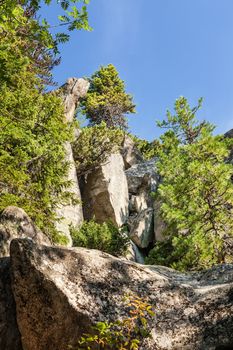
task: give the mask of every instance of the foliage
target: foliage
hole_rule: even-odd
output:
[[[102,164],[105,163],[109,155],[119,150],[123,139],[123,135],[122,131],[118,129],[108,128],[103,121],[101,124],[90,127],[86,127],[82,129],[79,138],[74,142],[73,147],[74,158],[76,163],[78,176],[84,175],[97,168]]]
[[[0,40],[6,36],[10,37],[12,30],[17,37],[19,47],[16,48],[27,58],[29,63],[27,69],[36,74],[40,77],[43,83],[52,84],[52,80],[51,69],[55,66],[59,64],[60,60],[57,56],[59,44],[64,42],[69,39],[68,33],[62,33],[58,32],[53,36],[50,30],[52,26],[44,19],[41,23],[38,12],[43,2],[48,5],[53,2],[50,0],[12,0],[2,1],[0,0]],[[82,0],[83,6],[75,6],[75,2],[81,2],[78,0],[66,0],[60,1],[56,0],[55,2],[59,3],[62,8],[66,13],[64,16],[59,16],[60,21],[60,25],[68,25],[68,30],[81,29],[89,30],[87,9],[86,4],[90,1]],[[69,6],[71,2],[73,5],[70,10]],[[9,43],[9,45],[14,45],[14,43]]]
[[[180,270],[208,268],[217,263],[232,261],[231,253],[227,251],[227,243],[233,239],[233,221],[232,210],[233,202],[232,165],[225,162],[229,154],[230,141],[222,136],[212,136],[213,126],[206,122],[197,123],[195,114],[200,107],[200,103],[196,108],[191,109],[186,99],[182,97],[176,101],[175,106],[176,115],[174,117],[168,112],[167,119],[158,125],[169,129],[162,137],[162,146],[157,167],[163,180],[158,189],[158,198],[162,201],[161,212],[162,216],[167,226],[166,233],[171,241],[172,251],[167,256],[167,262],[164,258],[164,253],[168,247],[164,246],[159,259],[159,245],[150,254],[149,263],[155,258],[154,263],[159,263],[160,261]]]
[[[151,142],[147,140],[141,139],[134,135],[130,135],[130,136],[133,140],[134,141],[137,148],[143,156],[145,159],[149,160],[158,156],[159,150],[161,146],[161,145],[158,139],[157,141],[156,139],[152,141]]]
[[[151,336],[150,331],[149,321],[152,320],[155,314],[152,307],[148,302],[137,296],[129,296],[126,299],[129,316],[126,318],[112,322],[98,322],[92,329],[92,334],[84,334],[84,335],[79,342],[78,350],[104,349],[135,350],[139,349],[139,347],[144,339]]]
[[[131,113],[135,113],[135,106],[130,95],[125,92],[125,84],[119,77],[117,70],[111,63],[107,67],[102,67],[96,72],[92,76],[89,80],[90,82],[90,87],[86,97],[83,100],[81,104],[83,115],[84,113],[89,120],[91,125],[100,124],[103,120],[108,127],[115,127],[123,129],[127,128],[127,123],[125,115]]]
[[[165,240],[166,241],[156,242],[155,247],[150,250],[148,255],[145,260],[145,264],[150,265],[152,265],[173,266],[173,263],[179,261],[179,256],[177,257],[172,244],[172,240],[170,237]]]
[[[45,94],[40,79],[31,68],[31,58],[24,46],[30,46],[30,37],[25,36],[24,40],[17,34],[22,23],[29,27],[33,36],[38,28],[24,14],[23,9],[19,6],[13,8],[12,17],[5,21],[1,11],[0,42],[0,130],[0,211],[10,204],[22,207],[30,215],[37,225],[41,228],[55,240],[59,240],[61,238],[54,228],[55,210],[58,203],[66,203],[75,200],[67,190],[70,184],[65,179],[69,165],[65,160],[64,142],[72,139],[73,127],[64,122],[64,110],[60,99],[55,93]]]
[[[71,234],[73,241],[74,246],[90,248],[91,249],[97,249],[108,253],[114,255],[118,256],[125,255],[129,244],[129,239],[127,235],[124,231],[124,229],[118,229],[113,223],[109,221],[101,224],[92,220],[90,221],[85,221],[79,229],[71,228]]]

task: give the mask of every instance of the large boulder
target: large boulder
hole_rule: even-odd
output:
[[[156,172],[155,163],[156,159],[152,159],[148,161],[144,161],[134,165],[130,168],[125,171],[125,172],[127,179],[129,191],[130,194],[136,195],[143,189],[149,193],[156,190],[158,183],[159,178],[157,173]]]
[[[72,246],[72,241],[70,233],[70,226],[78,227],[82,224],[83,220],[83,214],[81,196],[78,179],[75,165],[73,157],[73,152],[70,143],[65,143],[66,153],[66,160],[69,161],[69,171],[67,180],[71,181],[71,185],[68,189],[72,194],[75,199],[77,200],[77,204],[71,204],[61,205],[57,207],[56,212],[57,216],[59,219],[56,223],[56,227],[58,231],[62,233],[68,240],[68,246]]]
[[[57,221],[56,226],[57,230],[61,232],[66,237],[68,242],[68,246],[72,246],[72,241],[70,233],[70,226],[78,227],[82,224],[83,220],[83,214],[81,202],[81,196],[80,191],[75,164],[72,151],[71,144],[67,142],[65,145],[66,151],[66,161],[68,161],[70,165],[67,180],[71,182],[70,187],[65,190],[69,190],[77,200],[77,204],[73,205],[72,204],[60,205],[57,209],[56,213],[59,220]],[[89,88],[90,83],[86,80],[82,78],[69,78],[65,84],[58,90],[61,97],[62,97],[64,106],[65,114],[65,118],[68,123],[72,123],[74,118],[77,107],[81,98],[85,96]],[[75,134],[76,139],[79,135],[80,131],[76,129]]]
[[[126,221],[128,217],[128,208],[129,204],[127,180],[124,171],[124,163],[121,154],[117,153],[109,156],[109,157],[105,163],[91,173],[87,175],[85,182],[82,187],[82,195],[84,215],[85,220],[95,217],[96,221],[101,223],[110,220],[117,226],[122,226]]]
[[[17,311],[17,320],[22,338],[23,350],[67,349],[67,345],[74,345],[83,332],[89,331],[89,325],[98,321],[115,320],[128,313],[122,306],[122,298],[127,294],[136,294],[143,298],[148,298],[149,303],[155,307],[156,312],[152,326],[152,339],[145,340],[140,350],[208,350],[221,349],[221,346],[233,347],[233,265],[220,265],[210,270],[194,274],[185,274],[162,267],[146,267],[130,262],[121,260],[99,251],[80,248],[62,248],[39,246],[30,240],[24,239],[16,239],[11,242],[11,257],[13,277],[12,282]]]
[[[65,111],[65,115],[67,122],[72,122],[76,111],[76,109],[81,98],[85,97],[89,88],[90,84],[88,81],[82,78],[76,78],[72,77],[74,78],[69,78],[65,84],[59,88],[59,92],[63,100]]]
[[[134,242],[130,240],[130,241],[127,253],[125,259],[131,261],[136,262],[142,264],[144,264],[145,260],[145,258],[144,254],[140,251],[138,247]]]
[[[152,241],[153,243],[154,237],[154,230],[153,213],[153,209],[151,208],[147,208],[149,209],[142,210],[134,219],[131,226],[130,230],[130,234],[129,234],[131,239],[138,247],[143,248],[147,248]]]
[[[135,145],[134,141],[132,139],[129,135],[125,134],[122,146],[121,154],[122,154],[125,166],[126,169],[130,168],[130,167],[143,161],[143,157]]]
[[[233,129],[230,130],[223,135],[227,138],[233,138]],[[233,147],[230,153],[229,160],[227,160],[231,163],[233,163]]]
[[[154,200],[151,195],[152,192],[156,190],[159,182],[159,177],[156,171],[155,163],[156,159],[152,159],[148,161],[143,161],[130,167],[125,172],[127,179],[129,191],[129,214],[128,225],[130,229],[130,237],[135,244],[140,248],[147,248],[154,239],[154,235],[153,231],[154,225],[154,215],[153,204]]]
[[[10,258],[0,258],[0,350],[22,350],[20,333],[19,332],[16,319],[16,312],[15,303],[11,287],[10,262]]]
[[[15,238],[31,238],[36,242],[40,244],[51,244],[50,240],[36,227],[30,218],[23,209],[13,206],[9,206],[4,210],[0,216],[0,258],[5,257],[10,255],[9,249],[11,240]]]

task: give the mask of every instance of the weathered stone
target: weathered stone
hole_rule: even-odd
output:
[[[228,132],[226,132],[224,136],[229,138],[233,138],[233,129],[229,130]]]
[[[20,334],[18,328],[16,318],[16,311],[14,299],[11,287],[10,264],[10,258],[0,258],[0,350],[22,350]]]
[[[65,110],[65,114],[67,122],[72,122],[74,117],[74,115],[80,99],[81,98],[85,97],[86,94],[89,88],[90,84],[88,81],[82,78],[69,78],[67,81],[59,90],[63,99],[64,103]]]
[[[142,264],[144,264],[145,260],[144,256],[136,245],[133,241],[130,241],[130,246],[129,244],[128,251],[126,257],[127,260],[135,262]]]
[[[152,339],[147,340],[141,345],[140,350],[214,350],[233,345],[233,265],[221,265],[205,272],[193,274],[183,274],[168,268],[156,266],[145,267],[131,262],[121,260],[99,251],[80,248],[72,248],[68,249],[42,246],[38,246],[30,240],[24,239],[12,240],[11,247],[11,256],[13,275],[13,288],[17,311],[17,319],[22,338],[24,350],[66,349],[67,344],[75,345],[76,341],[83,331],[89,331],[89,325],[98,321],[109,320],[115,320],[127,314],[127,310],[122,307],[122,299],[126,294],[135,293],[143,298],[148,298],[148,302],[155,307],[156,312],[152,325]]]
[[[132,240],[138,247],[143,248],[147,248],[154,238],[154,232],[153,227],[154,229],[153,216],[153,210],[151,207],[140,212],[134,220],[132,226],[130,230],[130,237]]]
[[[141,191],[137,194],[139,195],[131,195],[130,198],[129,207],[129,211],[133,213],[139,213],[143,210],[147,209],[148,208],[148,204],[150,200],[149,196],[151,195],[145,191]]]
[[[128,207],[129,203],[127,182],[124,170],[124,164],[122,156],[119,153],[110,155],[106,163],[98,168],[98,169],[87,175],[82,189],[82,193],[84,216],[85,219],[95,218],[97,222],[102,222],[110,220],[119,227],[125,223],[128,216]]]
[[[122,154],[125,166],[126,169],[130,168],[130,167],[143,161],[143,157],[139,151],[136,147],[134,142],[130,136],[129,135],[125,135],[122,147],[121,154]]]
[[[127,170],[125,172],[127,179],[129,191],[129,193],[137,195],[142,188],[147,192],[149,193],[156,190],[158,183],[158,176],[155,170],[155,159],[150,160],[142,162],[133,166]]]
[[[233,138],[233,129],[229,130],[227,133],[226,132],[224,136],[227,138]],[[230,155],[228,161],[231,163],[233,163],[233,147],[230,153]]]
[[[37,228],[29,217],[23,209],[13,206],[8,206],[3,212],[0,217],[0,258],[3,257],[9,256],[9,249],[11,240],[15,238],[30,238],[40,244],[50,244],[50,240]]]
[[[71,185],[68,190],[72,193],[75,198],[80,203],[74,204],[60,205],[56,210],[57,215],[60,220],[56,222],[56,226],[57,230],[67,237],[68,241],[68,246],[72,246],[72,240],[70,234],[70,226],[78,227],[82,224],[83,220],[83,213],[81,201],[81,195],[77,176],[75,164],[74,162],[72,149],[70,143],[66,143],[65,148],[66,146],[66,160],[70,163],[68,178],[71,182]]]
[[[70,204],[66,205],[60,205],[57,210],[56,213],[59,220],[56,224],[56,228],[68,239],[68,246],[72,246],[72,241],[70,233],[70,226],[78,227],[82,224],[83,220],[83,214],[81,202],[81,198],[79,185],[77,175],[71,144],[67,142],[65,145],[66,151],[66,161],[68,161],[70,165],[67,180],[72,182],[70,188],[66,189],[74,195],[74,196],[80,203],[74,205]],[[86,80],[81,78],[70,78],[59,90],[61,96],[63,100],[65,112],[65,117],[67,122],[70,123],[73,121],[76,109],[79,103],[80,98],[85,96],[89,88],[90,83]],[[76,139],[79,135],[80,131],[76,129],[75,134]]]

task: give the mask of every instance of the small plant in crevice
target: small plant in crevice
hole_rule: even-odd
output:
[[[153,320],[155,313],[153,307],[148,302],[148,301],[134,295],[127,295],[123,300],[127,308],[128,317],[111,322],[106,321],[96,323],[92,328],[92,332],[82,336],[78,343],[78,347],[74,350],[93,350],[101,349],[105,350],[109,349],[130,350],[137,350],[145,339],[151,337],[151,328],[150,324]]]
[[[82,225],[79,229],[71,228],[71,234],[73,241],[73,245],[76,247],[83,247],[91,249],[97,249],[115,256],[122,256],[126,254],[128,249],[129,243],[129,239],[125,230],[125,228],[118,228],[110,221],[102,223],[98,223],[93,219],[89,221],[84,221]]]

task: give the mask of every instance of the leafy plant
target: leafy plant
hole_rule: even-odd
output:
[[[10,34],[13,31],[17,37],[19,45],[15,47],[18,52],[20,51],[28,62],[28,69],[36,73],[43,83],[48,84],[52,84],[52,78],[51,69],[60,63],[59,52],[59,44],[69,40],[69,35],[69,31],[82,29],[89,30],[87,7],[85,6],[90,2],[87,0],[56,0],[65,14],[59,17],[59,22],[57,26],[51,26],[46,19],[40,20],[39,12],[42,2],[49,6],[52,2],[52,0],[5,0],[0,2],[0,38]],[[67,27],[68,32],[57,32],[56,29],[62,27]],[[53,27],[53,35],[50,28]]]
[[[126,297],[124,300],[128,309],[129,317],[113,322],[99,322],[92,327],[92,332],[89,334],[84,334],[81,338],[77,350],[109,349],[130,350],[138,350],[144,339],[151,336],[149,321],[153,320],[155,314],[153,308],[148,302],[137,296],[131,296]]]
[[[135,143],[136,146],[145,159],[149,160],[158,156],[161,145],[158,139],[157,141],[156,139],[150,142],[147,140],[141,139],[137,137],[134,135],[130,135]]]
[[[117,70],[111,63],[107,67],[102,67],[96,72],[92,76],[89,80],[90,82],[90,87],[86,97],[83,100],[81,104],[82,111],[89,120],[91,125],[99,124],[103,121],[106,123],[107,127],[111,127],[123,129],[127,128],[127,121],[125,115],[131,113],[135,113],[135,106],[132,100],[132,96],[125,92],[125,84],[119,77]]]
[[[73,245],[79,247],[84,247],[92,249],[97,249],[108,253],[113,255],[120,256],[126,254],[129,243],[129,239],[126,233],[123,229],[119,229],[110,222],[111,221],[100,224],[92,220],[90,221],[85,221],[79,229],[71,228],[71,234],[73,241]]]

